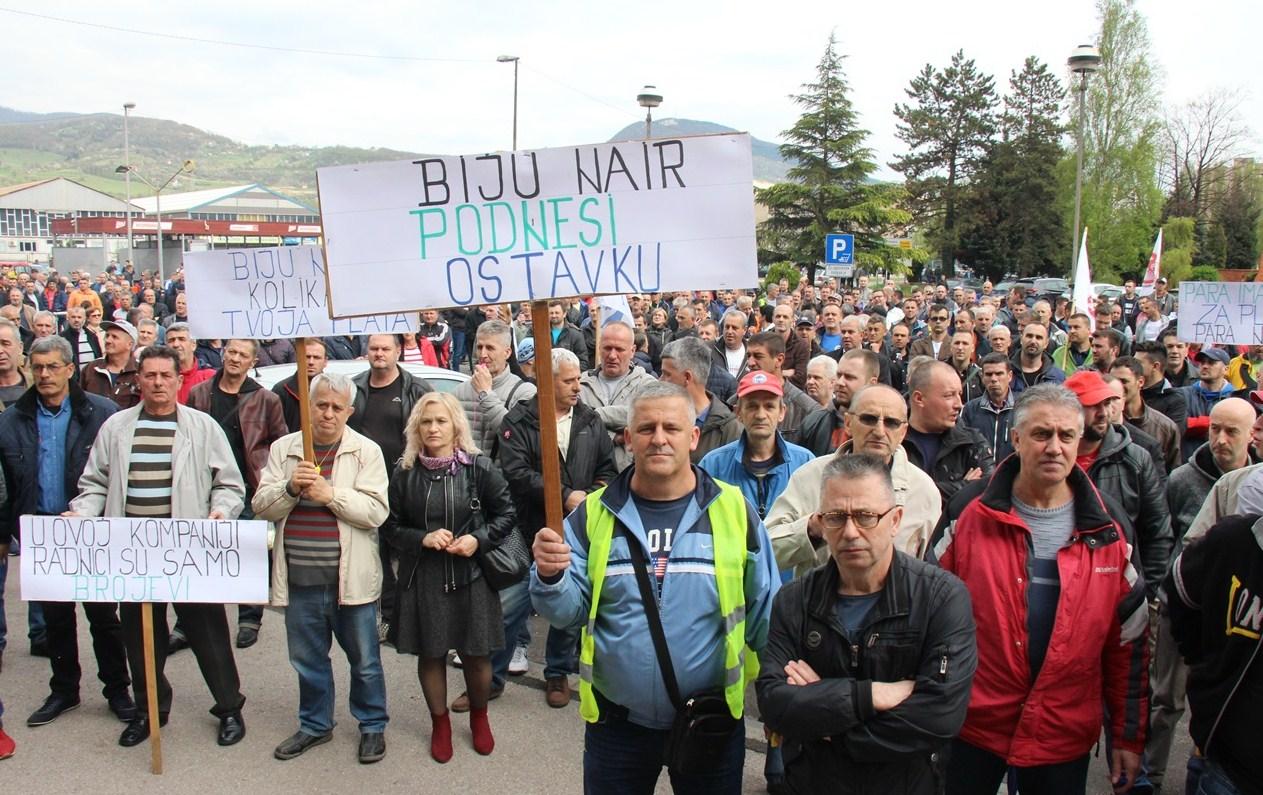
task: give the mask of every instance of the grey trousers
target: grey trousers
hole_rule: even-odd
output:
[[[1159,607],[1155,631],[1156,642],[1153,654],[1151,681],[1152,693],[1149,734],[1146,742],[1145,755],[1149,778],[1156,789],[1161,787],[1167,768],[1175,732],[1185,710],[1188,668],[1181,657],[1171,630],[1170,619],[1165,605]]]

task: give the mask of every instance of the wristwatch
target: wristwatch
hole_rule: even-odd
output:
[[[489,390],[480,390],[477,394],[477,396],[480,401],[485,399],[489,393]]]

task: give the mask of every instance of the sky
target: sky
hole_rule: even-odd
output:
[[[801,112],[788,96],[811,78],[831,32],[836,34],[855,104],[885,178],[894,174],[884,166],[901,151],[893,109],[911,78],[927,63],[943,67],[959,48],[1002,88],[1027,55],[1035,55],[1064,76],[1066,58],[1076,45],[1092,42],[1099,25],[1093,0],[1032,3],[990,0],[876,2],[644,2],[612,4],[563,0],[493,0],[332,3],[324,0],[194,3],[147,0],[105,4],[69,0],[53,5],[13,5],[0,0],[5,79],[0,104],[27,111],[120,112],[123,102],[135,102],[135,115],[175,120],[252,144],[379,146],[455,156],[511,147],[514,65],[496,62],[497,55],[518,55],[518,148],[540,148],[602,141],[645,115],[634,99],[644,84],[655,84],[665,98],[654,116],[714,121],[776,142]],[[1263,50],[1254,38],[1263,26],[1263,4],[1250,0],[1202,0],[1194,5],[1163,0],[1139,0],[1137,6],[1147,19],[1154,58],[1162,70],[1163,104],[1173,108],[1215,88],[1241,91],[1240,116],[1253,133],[1246,155],[1263,153],[1263,96],[1249,92],[1250,79],[1263,73]],[[180,36],[256,45],[245,47],[196,42]],[[44,12],[85,25],[32,16]],[[101,26],[164,34],[145,35]]]

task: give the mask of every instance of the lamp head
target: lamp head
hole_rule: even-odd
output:
[[[189,159],[184,161],[180,171],[186,173],[192,172],[195,168],[195,160]]]
[[[127,102],[122,105],[125,110],[133,110],[137,105],[133,102]]]
[[[132,171],[132,167],[128,165],[120,165],[115,168],[115,173],[122,174],[128,173]]]
[[[1068,59],[1067,65],[1074,74],[1089,75],[1099,70],[1102,62],[1102,58],[1098,49],[1094,45],[1086,44],[1076,48]]]
[[[637,97],[637,101],[640,106],[647,108],[657,108],[661,103],[663,98],[654,85],[645,85]]]
[[[518,56],[506,55],[499,55],[496,60],[500,63],[516,62],[520,59]]]

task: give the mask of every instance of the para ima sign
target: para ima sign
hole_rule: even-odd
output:
[[[263,603],[268,601],[267,523],[263,521],[236,521],[201,519],[151,519],[21,516],[21,590],[24,601]]]
[[[1245,282],[1182,282],[1179,289],[1178,336],[1181,341],[1205,344],[1263,345],[1263,283]]]
[[[582,295],[746,287],[757,282],[750,136],[734,134],[642,141],[323,168],[317,171],[333,317]]]
[[[321,249],[313,245],[189,252],[184,255],[184,267],[189,305],[189,323],[194,337],[209,339],[251,338],[256,339],[337,336],[362,336],[371,334],[413,332],[417,330],[417,315],[398,313],[376,314],[353,319],[331,320],[327,306],[325,266]]]

